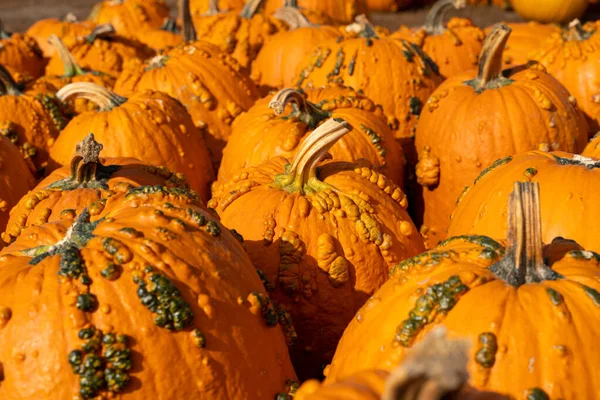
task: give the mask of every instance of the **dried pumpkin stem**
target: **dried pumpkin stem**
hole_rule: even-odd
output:
[[[0,40],[11,39],[9,38],[13,35],[12,34],[6,31],[4,25],[3,21],[0,18]]]
[[[286,88],[276,93],[269,103],[269,107],[273,110],[276,115],[280,115],[284,113],[285,108],[288,103],[293,103],[294,110],[290,115],[309,125],[309,128],[313,129],[322,121],[330,117],[330,113],[322,110],[312,103],[308,101],[300,91],[288,88]]]
[[[190,5],[190,0],[179,0],[179,11],[181,15],[182,25],[182,34],[185,42],[192,42],[197,40],[197,34],[193,22],[191,14]]]
[[[248,19],[250,19],[256,14],[263,3],[263,0],[247,0],[245,5],[243,8],[240,13],[240,17]]]
[[[346,27],[346,31],[351,32],[355,32],[358,36],[363,37],[368,39],[371,38],[379,38],[373,26],[365,15],[361,14],[355,18],[355,22],[351,24]]]
[[[569,23],[568,28],[563,36],[564,36],[566,40],[571,41],[584,41],[588,39],[595,31],[588,31],[584,28],[579,19],[575,19]]]
[[[511,83],[513,81],[502,76],[502,66],[503,54],[506,44],[511,33],[511,28],[504,24],[496,24],[485,40],[479,57],[478,70],[478,76],[473,80],[464,83],[471,86],[478,92],[490,89],[501,87]]]
[[[57,92],[56,95],[61,101],[66,101],[68,98],[73,97],[85,99],[91,101],[95,104],[98,105],[101,111],[106,111],[124,104],[128,98],[122,97],[99,85],[87,82],[79,82],[67,85]]]
[[[168,32],[175,34],[179,34],[179,31],[176,20],[170,17],[166,18],[163,24],[159,29]]]
[[[505,255],[502,260],[492,266],[491,270],[502,279],[513,286],[518,287],[524,284],[557,279],[561,277],[544,264],[542,244],[542,237],[541,214],[539,192],[539,184],[535,182],[516,182],[512,193],[509,198],[507,243]]]
[[[85,137],[83,141],[77,144],[75,153],[70,163],[71,179],[79,184],[86,183],[97,179],[96,173],[101,165],[99,158],[99,154],[103,147],[104,146],[96,141],[92,132]]]
[[[77,65],[76,61],[62,40],[58,36],[53,34],[49,37],[48,41],[51,45],[55,47],[62,62],[64,67],[64,77],[72,77],[85,74],[85,72]]]
[[[466,8],[466,0],[440,0],[435,3],[427,14],[425,20],[424,28],[427,33],[434,35],[445,33],[445,26],[444,22],[448,14],[452,10]]]
[[[285,0],[284,3],[284,7],[295,8],[299,8],[297,0]]]
[[[310,22],[298,8],[285,6],[277,9],[273,15],[273,17],[282,21],[286,23],[290,30],[295,30],[299,28],[313,26]]]
[[[79,21],[78,20],[74,13],[69,12],[68,15],[67,13],[63,19],[63,22],[71,23],[75,23]]]
[[[90,34],[85,37],[89,43],[93,43],[98,38],[102,39],[106,39],[110,38],[116,34],[116,30],[112,25],[107,23],[108,24],[103,24],[96,26]]]
[[[22,89],[15,81],[9,72],[4,65],[0,64],[0,96],[5,95],[18,95],[22,94]]]
[[[203,16],[211,16],[219,14],[221,12],[219,7],[218,4],[218,0],[209,0],[208,5],[208,9],[204,14],[203,12]]]

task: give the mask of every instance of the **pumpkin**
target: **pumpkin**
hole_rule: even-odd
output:
[[[295,77],[296,69],[307,53],[311,51],[319,44],[340,37],[340,32],[336,27],[325,25],[313,25],[308,20],[298,9],[291,7],[286,7],[277,11],[275,17],[284,20],[290,27],[290,31],[281,31],[273,35],[261,49],[252,65],[252,79],[259,84],[263,93],[279,88],[290,87],[295,83]]]
[[[0,65],[0,135],[7,137],[14,144],[18,147],[33,173],[37,175],[42,175],[48,159],[48,152],[59,132],[67,123],[70,116],[62,103],[53,95],[26,91],[14,81],[7,69]]]
[[[545,66],[548,72],[561,82],[574,97],[581,108],[587,115],[590,126],[590,132],[597,132],[600,128],[600,83],[597,78],[598,70],[593,53],[596,49],[600,49],[600,32],[596,32],[597,26],[590,24],[583,27],[577,19],[571,23],[568,29],[562,32],[557,32],[551,35],[539,50],[530,55],[531,59],[537,61]]]
[[[8,138],[0,136],[0,230],[3,230],[7,225],[9,217],[9,211],[19,200],[24,195],[35,186],[35,179],[21,155],[17,147],[12,144]],[[2,246],[2,240],[0,240],[0,249]]]
[[[544,23],[566,23],[574,19],[582,16],[585,12],[589,4],[589,0],[545,0],[542,7],[538,2],[530,0],[510,0],[512,6],[519,16],[526,20],[532,20]]]
[[[590,141],[582,153],[583,156],[587,157],[600,158],[600,135],[596,134]]]
[[[133,158],[98,158],[103,145],[95,141],[94,134],[90,133],[76,147],[69,165],[55,170],[26,195],[22,197],[11,211],[11,217],[1,238],[8,244],[17,239],[23,230],[30,226],[34,226],[78,215],[87,208],[92,216],[98,215],[103,209],[108,199],[116,193],[124,193],[135,187],[142,186],[161,186],[188,189],[188,184],[182,174],[176,174],[164,167],[145,165]]]
[[[504,63],[508,66],[514,66],[526,64],[528,62],[530,54],[541,47],[545,40],[554,33],[560,32],[560,26],[553,24],[542,24],[532,21],[525,23],[511,23],[507,24],[512,30],[511,35],[508,40],[504,53]],[[485,29],[487,35],[491,31],[493,27],[489,27]]]
[[[27,36],[34,38],[43,53],[44,57],[50,58],[56,48],[47,42],[51,35],[56,35],[60,38],[86,36],[93,31],[95,24],[89,21],[78,21],[74,14],[68,13],[63,19],[53,18],[40,20],[34,23],[26,32]]]
[[[12,34],[5,31],[2,21],[0,21],[0,64],[8,66],[11,70],[16,71],[30,79],[34,79],[44,75],[45,62],[42,52],[33,38],[29,36],[17,33]]]
[[[302,379],[319,375],[322,364],[328,362],[345,327],[359,307],[387,278],[389,268],[401,260],[419,252],[423,247],[422,240],[406,211],[407,202],[403,191],[381,174],[358,164],[340,161],[319,165],[329,149],[351,128],[342,120],[329,119],[306,138],[291,162],[282,157],[274,158],[258,166],[243,170],[232,181],[213,187],[213,197],[207,205],[218,212],[224,225],[237,231],[244,237],[248,254],[261,274],[274,301],[285,306],[291,314],[298,337],[291,349],[291,355],[297,372]]]
[[[115,35],[114,27],[107,25],[98,25],[90,35],[83,37],[68,37],[64,39],[65,44],[75,60],[81,68],[88,69],[110,75],[116,78],[128,63],[135,63],[150,57],[154,54],[153,50],[139,42],[135,40]],[[46,67],[46,75],[61,75],[64,70],[63,62],[59,54],[55,52]]]
[[[157,29],[146,30],[138,33],[136,37],[140,42],[157,51],[164,51],[172,47],[178,46],[184,42],[184,39],[180,32],[174,19],[167,18],[161,27]]]
[[[297,0],[284,0],[279,3],[279,8],[271,9],[268,2],[266,7],[268,12],[265,12],[265,14],[284,21],[290,29],[298,29],[298,24],[303,21],[298,21],[296,15],[299,13],[312,24],[321,25],[336,25],[332,18],[322,11],[312,8],[299,7]],[[289,16],[290,11],[297,11],[293,13],[291,19]],[[276,5],[273,2],[272,5]]]
[[[416,124],[423,105],[443,79],[439,75],[437,65],[417,46],[406,41],[379,37],[366,18],[358,18],[357,23],[360,27],[360,32],[355,36],[327,41],[317,47],[313,52],[308,54],[300,64],[297,71],[297,83],[304,87],[321,87],[331,83],[341,83],[363,93],[382,107],[388,118],[388,124],[395,132],[397,138],[410,141],[414,134]],[[393,71],[393,75],[375,73],[382,68],[388,71]]]
[[[352,90],[338,85],[323,89],[309,89],[305,94],[293,89],[285,89],[256,103],[247,113],[243,114],[234,122],[231,136],[223,152],[223,157],[218,176],[220,182],[226,182],[232,179],[239,170],[260,164],[276,156],[292,158],[300,148],[302,143],[319,124],[329,118],[339,118],[345,120],[353,129],[331,148],[330,153],[334,159],[348,161],[364,160],[369,167],[388,178],[402,188],[404,177],[404,165],[405,161],[401,148],[395,140],[393,134],[386,124],[386,120],[381,109],[370,100]]]
[[[410,6],[413,1],[411,0],[367,0],[367,7],[370,12],[395,12],[406,7]]]
[[[0,393],[1,398],[59,399],[124,398],[135,400],[150,399],[271,399],[288,391],[286,382],[295,378],[289,358],[284,335],[278,323],[287,324],[285,310],[274,308],[238,238],[221,225],[215,215],[204,208],[197,196],[180,189],[170,189],[159,186],[143,186],[112,197],[101,214],[93,219],[85,209],[76,219],[59,220],[26,229],[16,241],[0,253],[0,336],[3,377]]]
[[[103,0],[95,5],[88,19],[97,24],[111,24],[119,35],[130,37],[136,37],[140,31],[159,28],[167,17],[169,17],[170,10],[164,0]]]
[[[600,252],[600,242],[590,233],[595,228],[594,207],[586,207],[585,203],[589,201],[595,205],[593,197],[596,192],[593,188],[596,181],[597,170],[600,166],[600,161],[568,153],[534,151],[513,156],[509,159],[500,161],[483,172],[470,187],[466,188],[452,215],[452,220],[448,229],[448,236],[470,235],[475,233],[492,237],[501,237],[506,230],[506,215],[508,208],[508,196],[515,181],[530,181],[539,183],[541,201],[544,206],[542,210],[542,240],[547,243],[560,236],[574,240],[586,249]]]
[[[465,0],[439,0],[426,15],[424,26],[416,30],[404,26],[391,37],[403,39],[415,43],[425,51],[439,67],[440,74],[446,78],[475,68],[485,35],[484,31],[473,24],[468,18],[454,18],[449,21],[446,28],[444,21],[446,16],[450,10],[465,8]]]
[[[56,35],[50,35],[49,42],[56,48],[56,52],[63,62],[64,68],[63,74],[56,76],[47,75],[39,79],[30,86],[31,90],[36,90],[47,93],[55,93],[68,84],[78,82],[90,82],[95,83],[110,89],[114,86],[116,79],[109,75],[100,72],[85,70],[78,66],[73,56],[60,38]],[[91,110],[98,110],[95,104],[84,99],[76,99],[73,101],[66,101],[77,114]]]
[[[353,21],[355,17],[361,14],[367,13],[367,0],[290,0],[294,7],[299,7],[303,9],[318,11],[328,16],[337,23],[349,23]],[[264,9],[264,14],[271,15],[279,8],[283,6],[286,2],[285,0],[267,0]]]
[[[416,134],[416,147],[419,157],[416,167],[417,182],[422,186],[422,203],[416,193],[412,204],[424,204],[423,225],[420,230],[426,238],[426,244],[431,248],[444,238],[457,199],[462,189],[473,181],[485,167],[498,159],[531,150],[558,150],[576,153],[583,149],[587,140],[587,125],[580,111],[571,100],[567,91],[539,65],[502,70],[502,60],[503,50],[511,31],[508,26],[499,23],[487,37],[479,60],[479,70],[454,76],[445,81],[428,100],[424,107]]]
[[[346,330],[327,373],[326,384],[333,384],[366,369],[391,370],[409,354],[410,348],[436,326],[444,325],[452,337],[464,337],[473,343],[468,359],[469,383],[478,389],[494,391],[519,399],[561,399],[593,398],[600,388],[596,370],[574,373],[570,365],[577,359],[577,365],[598,365],[600,354],[593,351],[586,339],[600,334],[600,291],[600,255],[558,240],[542,248],[539,184],[531,182],[517,182],[511,197],[506,247],[486,236],[459,236],[446,240],[433,250],[403,262],[392,269],[390,278],[359,311]]]
[[[63,130],[51,150],[50,156],[54,162],[60,165],[67,165],[71,161],[73,148],[91,132],[103,143],[105,155],[109,157],[133,157],[151,165],[165,166],[175,172],[183,173],[189,181],[191,188],[198,192],[204,201],[208,200],[209,186],[213,179],[213,173],[207,149],[201,134],[195,127],[189,115],[181,103],[161,92],[147,90],[138,92],[129,98],[121,97],[98,85],[91,83],[73,83],[62,88],[56,95],[61,99],[67,99],[71,97],[84,98],[97,104],[101,110],[86,112],[75,117]]]
[[[220,10],[227,11],[241,11],[244,7],[246,3],[246,0],[218,0],[217,6]],[[190,8],[192,15],[200,15],[206,13],[210,10],[212,0],[190,0]]]
[[[115,92],[127,97],[141,90],[156,90],[161,91],[179,100],[188,110],[197,128],[201,130],[211,155],[211,159],[216,172],[222,156],[222,150],[231,132],[231,124],[234,118],[251,107],[259,95],[259,90],[251,79],[241,71],[239,65],[215,46],[206,42],[200,41],[175,48],[141,65],[136,65],[125,70],[115,84]]]

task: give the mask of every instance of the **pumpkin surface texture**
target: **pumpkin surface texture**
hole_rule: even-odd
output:
[[[32,37],[18,33],[12,34],[5,31],[2,21],[0,21],[0,64],[4,65],[14,71],[16,71],[28,78],[38,78],[44,74],[44,67],[45,63],[42,52],[37,43]]]
[[[190,8],[192,15],[198,15],[206,13],[210,10],[212,0],[189,0]],[[246,0],[218,0],[217,5],[218,8],[225,11],[239,11],[243,8],[246,3]]]
[[[74,118],[61,133],[51,151],[52,162],[59,165],[67,165],[71,162],[73,149],[91,132],[95,135],[98,141],[104,144],[104,156],[115,157],[133,157],[151,165],[165,166],[175,172],[184,173],[192,189],[199,193],[203,200],[208,200],[210,184],[214,177],[207,148],[201,134],[195,127],[189,115],[178,101],[161,92],[149,91],[141,91],[127,99],[119,96],[100,86],[90,83],[74,83],[64,87],[57,94],[58,98],[67,99],[74,96],[87,99],[95,103],[100,107],[99,111],[86,112]]]
[[[514,397],[575,399],[593,397],[598,390],[598,372],[593,369],[574,375],[571,364],[596,365],[600,358],[583,339],[588,335],[595,337],[600,333],[600,327],[595,323],[600,317],[600,254],[581,250],[579,246],[557,241],[543,248],[541,238],[540,200],[538,183],[517,182],[511,199],[506,247],[485,236],[459,236],[446,240],[433,250],[401,263],[392,270],[390,278],[361,309],[346,330],[327,373],[326,384],[332,384],[365,369],[391,370],[409,354],[410,348],[436,326],[444,325],[452,336],[464,337],[473,343],[468,359],[469,383],[479,390],[491,390]]]
[[[284,335],[277,323],[286,312],[274,309],[251,262],[237,238],[220,224],[217,217],[203,207],[199,198],[194,193],[157,186],[145,186],[112,196],[102,213],[92,218],[86,209],[75,219],[58,220],[26,229],[16,241],[0,253],[0,343],[13,343],[0,349],[3,375],[0,397],[9,400],[24,399],[106,398],[141,399],[269,399],[286,392],[286,382],[295,378],[288,354]],[[158,344],[166,351],[155,351]]]
[[[244,236],[248,253],[262,276],[276,303],[284,305],[290,312],[298,337],[291,350],[296,370],[301,377],[316,377],[322,364],[328,361],[343,330],[358,308],[387,279],[388,269],[398,261],[417,253],[423,248],[422,240],[406,211],[406,197],[398,187],[382,175],[366,167],[347,162],[335,162],[319,165],[326,153],[349,129],[346,123],[331,119],[323,124],[304,140],[291,164],[283,157],[274,158],[258,166],[246,169],[228,183],[215,186],[209,206],[218,212],[224,225],[234,229]]]
[[[93,31],[95,24],[89,21],[78,21],[74,14],[68,13],[63,19],[53,18],[41,20],[36,22],[27,30],[26,34],[35,39],[44,56],[49,57],[53,54],[55,49],[53,45],[47,42],[51,35],[56,35],[60,38],[84,36],[88,35]]]
[[[416,144],[419,160],[416,166],[416,177],[422,188],[423,203],[416,195],[412,203],[414,207],[424,204],[422,234],[427,238],[426,243],[430,248],[443,239],[457,200],[463,188],[472,183],[482,170],[498,159],[531,150],[558,150],[577,153],[585,147],[587,135],[587,125],[582,114],[570,98],[564,87],[538,65],[502,70],[502,57],[504,46],[510,34],[510,28],[500,23],[488,36],[480,57],[479,70],[451,77],[441,85],[425,104],[417,129]]]
[[[367,5],[366,0],[293,0],[289,1],[294,7],[321,12],[329,16],[337,23],[351,23],[357,15],[367,13]],[[273,14],[279,8],[283,6],[286,2],[285,0],[266,0],[264,13],[268,15]]]
[[[171,18],[167,18],[161,27],[157,29],[152,29],[141,31],[135,37],[141,42],[158,52],[162,52],[167,50],[172,47],[175,47],[181,44],[185,41],[175,20]]]
[[[135,37],[141,31],[160,27],[164,21],[169,15],[169,8],[163,0],[103,0],[96,5],[90,15],[89,20],[97,24],[111,24],[120,35]]]

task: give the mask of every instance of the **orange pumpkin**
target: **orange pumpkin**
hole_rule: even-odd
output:
[[[175,188],[188,189],[188,184],[182,174],[175,174],[166,168],[142,164],[139,160],[132,158],[98,158],[103,145],[95,141],[94,136],[91,132],[77,145],[69,165],[54,171],[25,196],[20,199],[10,213],[11,217],[2,236],[6,243],[14,242],[26,227],[41,225],[47,222],[73,217],[88,207],[91,216],[95,216],[102,212],[107,200],[116,193],[124,193],[135,187],[148,185]]]
[[[58,220],[26,229],[16,241],[0,253],[0,335],[3,378],[0,387],[0,398],[59,399],[121,398],[144,400],[152,398],[177,399],[253,400],[272,399],[288,390],[285,382],[295,378],[283,332],[278,324],[289,326],[285,310],[274,308],[253,266],[238,239],[218,222],[218,217],[203,207],[197,196],[183,190],[145,185],[111,197],[102,213],[90,221],[90,213],[84,210],[73,224],[73,219]],[[164,346],[165,351],[157,351],[157,346]]]
[[[413,1],[411,0],[367,0],[367,7],[370,12],[395,12],[406,7],[410,6]]]
[[[587,140],[587,125],[581,113],[569,98],[569,94],[556,80],[537,65],[502,71],[502,55],[505,44],[510,34],[510,27],[500,24],[488,35],[480,57],[479,70],[455,76],[445,81],[427,101],[417,128],[416,143],[419,159],[416,169],[417,180],[422,186],[422,198],[424,209],[422,232],[429,247],[433,247],[445,237],[445,232],[450,222],[450,216],[462,189],[473,181],[485,167],[498,159],[531,150],[559,150],[576,153],[583,149]],[[412,204],[422,204],[417,194]]]
[[[7,66],[12,70],[26,76],[26,79],[37,78],[44,75],[45,62],[42,52],[33,38],[29,36],[17,33],[12,34],[5,31],[2,21],[0,21],[0,64]]]
[[[73,83],[62,88],[56,95],[63,100],[72,97],[84,98],[97,104],[100,108],[99,112],[90,111],[73,118],[61,133],[51,150],[50,156],[54,162],[60,165],[68,165],[72,158],[72,149],[91,132],[95,134],[99,142],[103,143],[105,155],[109,157],[133,157],[151,165],[165,166],[175,172],[183,173],[188,180],[192,189],[198,192],[204,201],[209,199],[209,186],[214,177],[207,148],[201,134],[195,127],[189,115],[181,103],[161,92],[149,91],[141,91],[127,99],[93,83]]]
[[[134,37],[141,31],[159,28],[170,13],[169,8],[164,0],[104,0],[95,5],[88,19],[97,24],[111,24],[119,35]]]
[[[478,389],[496,391],[514,398],[565,399],[593,398],[600,388],[596,370],[576,373],[567,365],[596,365],[600,362],[600,355],[585,338],[600,336],[600,255],[559,240],[542,248],[539,187],[536,183],[518,182],[512,195],[506,247],[485,236],[459,236],[446,240],[433,250],[403,262],[392,269],[390,278],[361,309],[345,331],[327,373],[326,384],[333,384],[366,369],[391,370],[408,355],[412,346],[421,341],[435,326],[444,325],[452,336],[466,338],[473,343],[468,359],[469,383]]]
[[[335,162],[319,165],[326,153],[349,129],[346,123],[329,119],[306,138],[291,163],[281,156],[242,171],[231,182],[213,187],[213,199],[207,204],[218,212],[224,225],[234,229],[244,236],[248,254],[265,279],[265,286],[271,291],[274,301],[285,306],[290,311],[298,337],[291,351],[296,370],[301,378],[318,376],[323,363],[328,361],[345,327],[361,304],[386,280],[390,266],[405,258],[417,253],[423,248],[422,240],[406,211],[407,202],[402,190],[382,175],[366,167],[348,162]]]
[[[68,13],[63,19],[53,18],[36,21],[26,32],[27,36],[34,38],[43,53],[44,57],[51,57],[55,49],[52,45],[47,42],[51,35],[56,35],[62,39],[69,37],[76,37],[89,35],[93,31],[95,24],[89,21],[78,21],[74,14]]]
[[[445,27],[445,17],[450,10],[464,8],[465,0],[439,0],[431,9],[426,16],[424,26],[416,30],[404,26],[391,37],[408,40],[415,43],[425,51],[433,60],[438,65],[440,74],[446,78],[475,68],[482,45],[485,35],[484,31],[472,23],[470,19],[462,18],[452,18]]]
[[[264,14],[284,21],[290,29],[296,29],[299,22],[295,16],[298,12],[312,24],[321,25],[336,25],[332,18],[324,12],[314,8],[299,7],[297,0],[282,0],[280,3],[278,8],[271,9],[267,2],[267,12]],[[291,11],[295,11],[291,19],[287,16]]]
[[[548,72],[561,82],[574,97],[581,108],[586,114],[592,132],[600,131],[600,89],[599,72],[593,55],[596,49],[600,49],[600,32],[596,31],[597,27],[593,24],[589,24],[583,27],[579,21],[575,19],[566,31],[553,33],[539,50],[530,55],[531,59],[539,62],[545,66]]]
[[[227,11],[241,11],[244,7],[246,3],[246,0],[218,0],[217,6],[220,10]],[[190,0],[190,7],[192,15],[198,15],[206,13],[210,10],[212,0]]]
[[[19,200],[24,195],[35,186],[35,180],[17,147],[12,144],[8,138],[0,136],[0,230],[3,230],[7,225],[9,217],[9,211]],[[4,243],[0,240],[0,249]]]
[[[583,16],[590,3],[597,1],[595,0],[545,0],[543,4],[528,0],[510,0],[511,4],[518,15],[525,20],[533,20],[546,23],[560,23],[565,24],[572,20]]]
[[[291,89],[284,89],[275,95],[259,101],[246,113],[237,118],[233,125],[232,134],[223,152],[223,157],[218,176],[220,182],[226,182],[232,179],[241,169],[256,166],[276,156],[292,158],[312,131],[328,118],[339,118],[345,120],[353,129],[331,148],[330,153],[337,160],[353,161],[364,160],[369,167],[388,178],[402,188],[404,179],[404,156],[390,129],[386,126],[386,120],[380,107],[376,106],[372,101],[350,89],[338,85],[323,89],[309,89],[304,95],[299,91]]]
[[[367,0],[289,0],[291,6],[303,9],[314,10],[325,14],[338,23],[349,23],[353,21],[355,17],[360,14],[364,14],[368,12],[367,4]],[[286,3],[286,0],[267,0],[264,9],[264,13],[271,16],[275,11]]]
[[[139,42],[135,40],[115,35],[115,29],[110,25],[98,25],[90,35],[83,37],[68,37],[64,39],[65,44],[81,68],[94,70],[117,78],[128,63],[137,63],[154,55],[153,50]],[[55,52],[46,67],[46,75],[61,75],[64,70],[63,62],[59,54]]]
[[[185,41],[178,28],[177,23],[174,19],[167,18],[163,24],[159,29],[154,29],[142,31],[137,34],[136,37],[140,42],[157,51],[165,51],[172,47],[178,46]]]
[[[115,92],[127,97],[140,90],[159,90],[180,101],[188,110],[197,128],[201,130],[210,151],[213,165],[217,171],[222,155],[222,150],[231,132],[231,124],[234,118],[251,107],[259,95],[259,90],[251,79],[241,71],[239,65],[215,46],[206,42],[200,41],[175,48],[141,65],[136,65],[124,71],[115,84]]]

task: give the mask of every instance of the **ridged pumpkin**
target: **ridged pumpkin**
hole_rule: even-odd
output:
[[[63,19],[53,18],[40,20],[34,23],[26,32],[27,35],[35,39],[44,56],[50,58],[54,52],[54,46],[48,43],[49,36],[56,35],[60,38],[86,36],[90,34],[96,26],[92,21],[78,21],[74,14],[68,13]]]
[[[65,44],[81,68],[93,70],[110,75],[117,78],[128,63],[135,63],[150,57],[154,56],[154,51],[145,45],[135,40],[116,35],[113,27],[108,24],[97,26],[90,35],[83,37],[68,37],[64,39]],[[46,75],[62,75],[64,68],[60,55],[55,52],[46,67]]]
[[[566,30],[552,34],[544,43],[539,50],[531,54],[531,59],[537,61],[546,67],[547,71],[560,81],[574,97],[582,110],[586,113],[590,127],[590,132],[597,132],[600,128],[600,71],[593,53],[600,50],[600,32],[596,31],[597,25],[589,24],[584,27],[577,19]]]
[[[416,197],[412,204],[424,204],[424,218],[421,230],[430,249],[445,237],[445,232],[450,222],[450,216],[462,189],[473,181],[483,169],[498,159],[531,150],[558,150],[576,153],[583,149],[587,140],[587,125],[581,112],[571,100],[567,91],[539,65],[502,70],[502,57],[504,46],[510,34],[510,27],[500,24],[488,35],[480,57],[478,72],[470,72],[452,77],[441,85],[425,104],[417,130],[416,143],[419,159],[416,169],[417,180],[422,186],[423,203]]]
[[[390,37],[408,40],[416,44],[424,50],[438,66],[440,74],[446,78],[475,68],[481,51],[485,34],[483,30],[476,26],[468,18],[451,18],[446,27],[445,20],[446,16],[450,10],[465,8],[466,0],[439,0],[431,9],[426,16],[424,26],[416,30],[404,26]]]
[[[510,0],[512,6],[519,16],[526,20],[532,20],[544,23],[567,23],[576,18],[580,18],[585,12],[591,0],[544,0],[543,4],[533,0]]]
[[[164,0],[103,0],[95,5],[88,19],[97,24],[111,24],[119,35],[130,37],[134,37],[141,31],[159,28],[167,17],[169,17],[170,10]]]
[[[345,123],[331,119],[320,126],[305,140],[292,161],[279,157],[243,171],[230,182],[213,187],[213,199],[207,204],[218,212],[224,225],[237,231],[244,236],[246,248],[256,268],[260,270],[274,301],[285,306],[290,312],[298,338],[291,350],[292,358],[300,378],[317,377],[323,364],[328,362],[345,327],[359,307],[387,278],[389,268],[401,260],[417,253],[423,248],[422,240],[406,211],[407,202],[402,190],[382,175],[368,168],[349,162],[335,162],[319,165],[326,153],[349,129]]]
[[[508,197],[515,181],[525,181],[538,182],[540,186],[540,196],[542,204],[542,239],[544,243],[549,243],[555,238],[559,236],[573,240],[588,250],[600,252],[600,242],[596,235],[590,234],[596,227],[595,207],[586,206],[586,204],[596,204],[595,195],[600,192],[600,187],[595,188],[600,176],[600,161],[568,153],[533,151],[500,160],[481,174],[470,187],[466,188],[460,198],[457,206],[452,215],[452,221],[448,229],[448,236],[479,234],[491,237],[501,237],[506,230],[506,217],[508,210]]]
[[[210,43],[199,41],[192,44],[187,44],[173,49],[141,65],[134,66],[124,71],[115,84],[115,92],[127,97],[140,90],[156,90],[161,91],[179,100],[188,110],[197,128],[201,129],[210,152],[213,165],[217,171],[222,155],[222,150],[231,132],[231,124],[234,118],[251,107],[255,100],[259,98],[259,90],[251,79],[240,70],[240,66],[226,54]]]
[[[137,40],[158,52],[161,51],[165,51],[172,47],[176,47],[184,42],[184,39],[179,29],[175,20],[171,18],[167,18],[161,27],[157,29],[152,29],[139,32],[136,36]]]
[[[261,90],[265,95],[268,91],[286,87],[292,87],[296,82],[295,76],[298,66],[309,52],[322,43],[342,36],[338,28],[327,25],[314,25],[297,9],[285,6],[285,10],[276,12],[275,17],[284,20],[291,29],[287,31],[282,31],[271,36],[269,40],[261,49],[253,63],[251,78],[261,86]]]
[[[90,212],[81,212],[74,224],[72,219],[60,220],[29,228],[11,245],[0,252],[0,335],[3,378],[0,387],[0,397],[4,399],[38,399],[59,400],[76,398],[173,399],[258,400],[273,399],[280,393],[287,393],[286,382],[295,378],[283,333],[277,322],[287,323],[285,310],[274,309],[251,262],[237,238],[220,224],[217,217],[202,206],[197,196],[185,191],[157,186],[145,186],[112,196],[102,213],[90,221]]]
[[[405,41],[378,37],[374,29],[366,19],[359,19],[358,24],[362,26],[362,31],[355,37],[331,40],[320,45],[299,64],[297,84],[307,87],[321,87],[331,83],[340,83],[360,91],[375,102],[382,105],[385,113],[388,117],[388,124],[395,132],[396,138],[409,139],[414,137],[414,131],[423,105],[442,80],[438,72],[438,67],[418,46]],[[382,68],[390,73],[377,73]]]
[[[15,82],[6,68],[0,65],[0,134],[10,139],[20,150],[27,162],[31,170],[35,175],[42,174],[48,159],[48,152],[59,132],[67,124],[69,116],[66,112],[62,103],[53,95],[27,91]]]
[[[171,188],[189,189],[189,185],[182,174],[175,174],[165,167],[146,165],[134,158],[98,158],[103,145],[95,141],[94,136],[91,132],[76,147],[69,165],[55,170],[26,195],[21,198],[10,213],[10,219],[1,238],[8,244],[17,239],[23,230],[28,227],[66,218],[72,218],[88,207],[91,215],[95,216],[102,212],[107,200],[116,193],[124,193],[135,187],[142,186],[163,186]]]
[[[151,165],[164,166],[175,172],[183,173],[189,182],[192,189],[198,192],[205,202],[209,197],[209,186],[214,177],[207,148],[201,134],[195,127],[189,115],[181,103],[161,92],[146,90],[137,93],[129,98],[121,97],[98,85],[91,83],[74,83],[66,86],[57,93],[58,98],[65,99],[72,97],[84,98],[97,104],[100,108],[99,112],[91,111],[78,115],[64,128],[51,150],[52,161],[60,165],[68,165],[72,158],[73,149],[91,131],[104,146],[104,154],[108,157],[133,157]]]
[[[9,219],[9,212],[28,191],[35,186],[35,179],[29,169],[17,147],[12,144],[8,138],[0,136],[0,231],[6,227]],[[3,243],[0,239],[0,248],[3,248]]]
[[[38,46],[36,41],[32,37],[18,33],[12,34],[5,31],[2,21],[0,21],[0,64],[7,66],[13,71],[16,71],[30,79],[34,79],[44,75],[45,62],[42,51]]]
[[[382,110],[370,100],[352,90],[338,85],[322,89],[308,89],[305,94],[293,89],[284,89],[273,96],[260,100],[246,113],[237,118],[233,125],[232,134],[223,152],[223,157],[218,176],[219,182],[227,182],[237,175],[241,169],[256,166],[278,155],[291,159],[301,147],[302,142],[324,121],[329,118],[339,118],[345,120],[352,129],[331,148],[330,153],[334,159],[355,162],[363,160],[365,164],[403,188],[405,159],[401,149],[387,125]]]
[[[337,23],[349,23],[353,21],[355,17],[368,12],[367,4],[367,0],[292,0],[293,6],[298,7],[302,9],[313,10],[323,13],[328,16]],[[283,6],[287,2],[284,0],[267,0],[264,9],[264,14],[271,15],[279,8]]]
[[[361,309],[346,330],[327,373],[326,385],[338,382],[366,369],[392,370],[427,333],[436,326],[443,325],[453,337],[465,337],[474,344],[469,353],[470,384],[478,389],[495,391],[520,399],[569,399],[594,398],[600,389],[597,370],[588,370],[573,374],[572,365],[599,365],[600,355],[586,338],[600,336],[600,255],[560,240],[542,248],[539,192],[537,183],[519,182],[515,186],[511,201],[506,247],[485,236],[459,236],[446,240],[433,250],[403,262],[392,269],[390,278]]]

